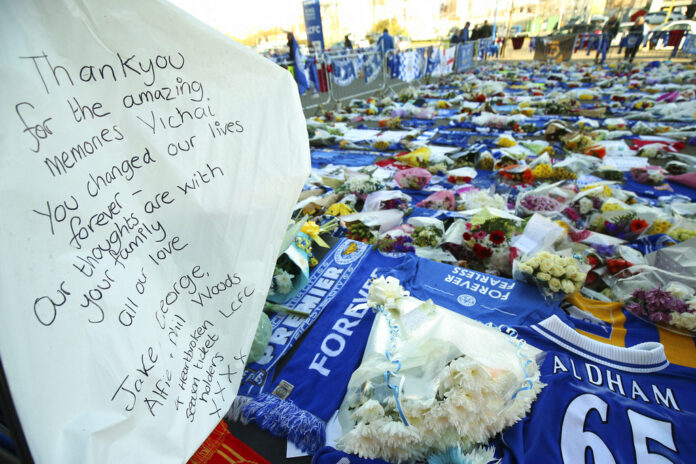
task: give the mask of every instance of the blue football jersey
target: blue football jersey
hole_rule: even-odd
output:
[[[546,302],[536,287],[525,283],[430,260],[409,255],[402,263],[391,270],[388,274],[399,279],[403,287],[413,296],[422,300],[430,299],[435,303],[470,318],[486,323],[490,322],[496,325],[530,325],[555,314],[569,322],[568,316],[560,309],[558,304],[550,304]]]
[[[645,342],[629,347],[612,346],[581,334],[555,316],[551,317],[529,327],[517,327],[520,338],[545,351],[545,359],[541,367],[541,380],[547,385],[540,394],[527,417],[505,431],[497,444],[504,463],[594,463],[598,464],[613,463],[660,464],[696,462],[696,394],[696,370],[671,364],[666,357],[663,345],[657,342]]]

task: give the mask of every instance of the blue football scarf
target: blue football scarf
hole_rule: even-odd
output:
[[[246,365],[238,393],[227,417],[233,420],[239,420],[243,406],[249,401],[266,390],[274,376],[276,365],[297,341],[318,318],[324,309],[350,280],[354,273],[358,273],[362,263],[371,251],[368,245],[342,238],[312,271],[307,285],[284,306],[307,316],[291,314],[277,313],[271,317],[272,334],[261,360]]]
[[[628,246],[640,251],[643,255],[656,251],[665,247],[677,244],[678,242],[666,234],[653,234],[655,235],[645,236],[640,238],[627,245]]]
[[[325,424],[338,408],[344,396],[350,377],[359,364],[374,318],[373,311],[365,306],[369,286],[372,279],[386,273],[392,268],[401,264],[405,257],[399,254],[387,255],[371,249],[366,257],[347,279],[341,290],[332,297],[302,343],[284,368],[279,372],[270,387],[247,403],[242,410],[242,418],[277,436],[286,437],[304,451],[314,453],[325,444]],[[336,247],[333,257],[340,264],[341,260],[350,259],[349,251],[365,244],[343,239]],[[313,287],[320,290],[323,280],[319,279]],[[335,270],[335,278],[340,279],[345,277]],[[307,295],[314,296],[310,290]]]
[[[355,455],[348,454],[328,446],[319,450],[313,457],[312,464],[359,464],[388,464],[387,462],[380,459],[375,459],[361,458]]]

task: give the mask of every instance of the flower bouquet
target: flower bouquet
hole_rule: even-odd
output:
[[[486,190],[472,189],[465,192],[459,196],[457,204],[457,210],[463,211],[488,207],[503,210],[507,209],[507,197],[493,192],[495,191],[492,188],[486,192]]]
[[[441,190],[432,194],[417,204],[417,206],[430,209],[438,210],[455,211],[455,199],[454,192],[447,190]]]
[[[631,168],[630,172],[632,177],[635,181],[643,184],[652,185],[662,185],[665,181],[665,171],[658,167],[652,167],[650,168]]]
[[[475,169],[470,167],[463,167],[448,171],[448,182],[455,184],[465,184],[470,183],[472,179],[476,177],[477,173]]]
[[[350,239],[367,243],[375,243],[379,235],[401,224],[403,217],[403,213],[397,209],[381,210],[357,213],[340,217],[342,225],[347,229],[346,237]]]
[[[519,215],[524,217],[529,216],[537,212],[543,215],[552,215],[564,209],[569,197],[574,196],[575,192],[560,188],[560,182],[558,183],[543,185],[535,189],[519,194],[516,201],[516,210]]]
[[[412,236],[405,234],[393,235],[388,233],[377,239],[375,246],[378,250],[384,253],[399,253],[414,252],[414,240]]]
[[[535,179],[529,166],[516,164],[501,169],[498,173],[502,180],[514,184],[532,184]]]
[[[688,172],[689,167],[686,163],[678,161],[670,161],[665,164],[665,170],[671,175],[679,175],[684,174]]]
[[[361,364],[351,377],[338,417],[344,435],[337,442],[338,449],[366,458],[379,458],[395,463],[423,461],[452,447],[461,446],[466,449],[487,441],[495,435],[524,417],[542,388],[537,361],[542,352],[509,334],[467,318],[450,310],[408,296],[396,279],[379,277],[371,283],[366,304],[377,312]]]
[[[667,232],[669,236],[681,242],[686,241],[693,238],[696,238],[696,221],[689,220],[685,219],[678,219]]]
[[[396,172],[394,178],[397,184],[403,189],[420,190],[426,186],[432,177],[432,176],[426,169],[420,168],[411,168]]]
[[[414,245],[420,247],[425,247],[434,248],[439,244],[443,236],[444,232],[441,228],[435,225],[425,225],[421,226],[416,226],[414,231],[412,234],[412,240]]]
[[[412,208],[410,207],[411,200],[410,196],[398,190],[384,190],[371,193],[366,198],[362,210],[364,212],[392,209],[396,209],[401,211],[405,214],[409,214]]]
[[[614,237],[629,241],[634,240],[649,228],[650,224],[644,219],[638,218],[636,213],[632,211],[625,211],[617,210],[615,211],[608,211],[602,214],[599,221],[595,220],[590,225],[591,229]]]
[[[562,256],[544,251],[531,256],[515,261],[513,271],[514,279],[525,281],[536,285],[548,301],[553,301],[567,295],[573,294],[581,289],[585,281],[588,268],[585,264],[581,264],[571,256]]]
[[[352,193],[363,199],[369,194],[385,188],[384,184],[378,180],[366,175],[357,175],[348,178],[341,186],[336,189],[337,192],[341,192]]]
[[[613,167],[604,165],[599,167],[593,174],[598,177],[604,179],[613,181],[624,182],[624,177],[623,172]]]
[[[476,166],[477,169],[488,170],[488,171],[493,170],[495,163],[495,159],[490,152],[486,151],[486,152],[481,153],[477,161]]]
[[[472,167],[476,166],[479,157],[479,153],[478,149],[472,148],[467,149],[467,150],[450,155],[450,157],[454,162],[454,168],[467,167]]]
[[[694,290],[681,283],[673,282],[663,289],[659,287],[650,290],[636,289],[626,301],[624,306],[626,310],[641,318],[671,330],[676,329],[687,335],[692,336],[696,334],[696,299],[694,295]]]
[[[511,268],[512,262],[511,255],[510,240],[515,234],[517,230],[516,222],[512,219],[501,216],[487,208],[472,217],[471,222],[462,223],[457,221],[451,225],[446,234],[447,240],[443,245],[444,249],[450,252],[459,262],[460,267],[464,267],[497,275],[511,275]],[[457,232],[462,231],[458,240],[451,232],[456,228]]]

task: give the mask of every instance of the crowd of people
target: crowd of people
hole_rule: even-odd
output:
[[[450,44],[464,43],[468,41],[473,41],[475,40],[489,38],[493,36],[493,28],[489,25],[487,20],[481,25],[476,25],[470,32],[470,22],[466,22],[464,28],[460,29],[454,29],[452,34],[450,37]]]

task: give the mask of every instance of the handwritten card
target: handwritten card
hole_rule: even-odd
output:
[[[15,405],[35,461],[57,463],[185,463],[226,412],[236,393],[292,207],[310,170],[307,135],[296,86],[289,73],[164,2],[39,0],[7,3],[0,18],[0,65],[1,175],[0,274],[0,351]]]

